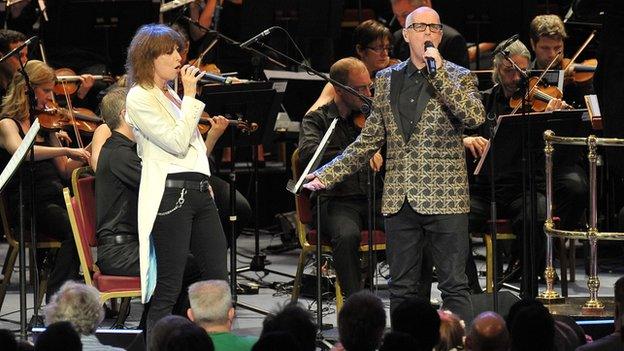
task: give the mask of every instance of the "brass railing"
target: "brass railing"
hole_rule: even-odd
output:
[[[559,295],[553,288],[555,277],[555,272],[553,266],[553,259],[552,236],[564,238],[589,240],[590,248],[590,270],[587,284],[590,294],[589,299],[582,308],[587,311],[604,309],[604,305],[598,298],[598,292],[600,285],[600,281],[597,275],[597,240],[624,240],[624,233],[618,232],[599,232],[597,226],[597,188],[596,184],[597,152],[597,146],[615,146],[624,147],[624,139],[608,138],[601,138],[591,135],[585,138],[579,137],[569,137],[555,136],[551,130],[546,130],[544,134],[545,145],[546,197],[546,218],[544,229],[547,235],[546,250],[546,268],[545,273],[547,284],[547,289],[539,295],[542,300],[553,301],[561,299]],[[588,146],[589,176],[589,220],[587,231],[576,231],[555,229],[552,214],[553,195],[552,176],[552,170],[553,166],[552,157],[554,150],[554,144]]]

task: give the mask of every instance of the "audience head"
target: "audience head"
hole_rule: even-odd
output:
[[[230,330],[235,315],[235,311],[233,307],[229,284],[225,281],[221,280],[210,280],[193,283],[188,289],[188,294],[191,308],[188,311],[188,317],[196,323],[206,329],[224,327]]]
[[[555,63],[555,68],[563,58],[564,41],[567,37],[563,21],[556,15],[541,15],[535,17],[530,24],[530,39],[531,45],[536,56],[537,68],[546,68],[549,63],[560,53],[560,55]]]
[[[13,334],[10,330],[6,329],[0,329],[0,346],[1,344],[3,346],[3,350],[10,351],[17,350],[17,342]]]
[[[53,295],[50,301],[45,308],[45,320],[47,325],[62,321],[69,321],[79,334],[87,335],[93,334],[104,318],[104,313],[98,290],[94,287],[71,281],[64,283],[57,293]]]
[[[509,333],[505,321],[501,316],[494,312],[488,311],[480,314],[474,318],[465,342],[467,349],[474,351],[506,351],[509,347]]]
[[[440,337],[440,318],[436,310],[431,306],[430,302],[418,297],[410,297],[398,305],[391,314],[392,330],[394,331],[403,332],[408,334],[415,338],[421,346],[423,350],[431,350],[438,344]]]
[[[624,277],[621,277],[615,282],[614,287],[615,313],[615,318],[620,320],[620,327],[624,319]]]
[[[128,49],[126,65],[126,70],[128,73],[127,81],[127,86],[132,87],[135,83],[145,88],[152,88],[155,83],[157,73],[170,80],[174,79],[178,72],[173,71],[171,66],[168,70],[161,72],[157,72],[157,68],[155,62],[158,58],[164,55],[170,55],[177,56],[184,49],[185,45],[183,36],[170,27],[159,24],[148,24],[140,27],[131,41]]]
[[[402,351],[406,350],[415,351],[431,351],[429,350],[422,349],[420,345],[416,339],[409,334],[401,332],[396,331],[392,331],[383,336],[382,344],[378,351]]]
[[[292,334],[288,332],[278,331],[274,331],[262,335],[252,348],[252,351],[301,351],[302,349],[299,344],[299,343]]]
[[[149,333],[148,350],[153,351],[202,350],[214,350],[214,346],[206,331],[187,319],[183,317],[175,315],[171,315],[162,318],[157,322]]]
[[[59,322],[53,323],[47,326],[45,331],[36,338],[35,347],[36,351],[77,351],[82,350],[82,344],[78,332],[73,328],[71,323],[67,321],[63,321]]]
[[[376,350],[379,345],[386,323],[386,315],[382,301],[376,296],[365,290],[351,295],[346,301],[338,315],[338,325],[340,341],[345,349],[349,351],[357,351]]]
[[[459,349],[463,348],[465,332],[464,322],[458,316],[447,310],[438,310],[438,314],[440,318],[440,338],[439,342],[435,348],[436,351],[446,351],[454,349]]]
[[[373,73],[388,66],[390,60],[389,55],[392,50],[391,44],[392,40],[392,35],[389,29],[379,22],[371,19],[361,23],[354,29],[354,45],[356,53],[359,58],[366,66],[369,72]]]
[[[100,106],[100,113],[102,118],[106,124],[111,130],[115,130],[121,127],[125,122],[124,116],[125,110],[125,103],[127,92],[126,88],[122,87],[118,87],[109,91],[102,99]]]
[[[554,350],[555,325],[554,320],[546,307],[539,301],[532,299],[525,299],[515,303],[510,309],[507,319],[507,327],[511,335],[511,351],[526,351],[539,349],[545,351]]]
[[[314,351],[316,339],[316,328],[312,321],[312,317],[309,312],[297,304],[291,303],[282,308],[279,312],[266,317],[263,323],[261,338],[265,335],[272,332],[286,332],[291,334],[300,346],[301,351]]]
[[[399,23],[401,27],[405,28],[406,17],[412,12],[418,8],[422,6],[426,6],[431,7],[431,0],[390,0],[391,5],[393,13]]]

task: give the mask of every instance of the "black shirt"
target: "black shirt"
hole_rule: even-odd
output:
[[[412,134],[419,120],[426,105],[431,97],[435,95],[435,90],[424,76],[426,68],[419,70],[410,62],[405,66],[404,73],[405,76],[399,94],[399,106],[398,110],[401,123],[401,129],[404,135],[408,141],[410,135]]]
[[[141,173],[141,162],[136,153],[136,144],[119,132],[113,131],[111,137],[103,144],[98,160],[95,183],[96,199],[96,218],[97,238],[121,234],[138,235],[137,218],[137,209],[138,195]]]
[[[359,135],[361,131],[354,123],[351,115],[346,118],[342,118],[339,113],[336,105],[333,101],[313,111],[309,112],[302,120],[299,142],[300,161],[302,165],[306,165],[312,157],[329,126],[334,118],[338,118],[338,122],[322,156],[319,166],[326,164],[344,151]],[[334,197],[357,196],[361,196],[365,197],[367,193],[367,171],[370,165],[366,164],[357,172],[348,176],[342,181],[326,192],[326,195]],[[380,177],[375,177],[378,181],[376,189],[380,195],[382,188]]]

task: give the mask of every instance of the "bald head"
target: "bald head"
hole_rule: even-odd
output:
[[[509,336],[504,319],[496,313],[487,311],[480,314],[473,320],[470,332],[467,336],[466,341],[467,348],[473,351],[503,351],[508,349],[509,345]]]
[[[421,6],[410,13],[406,18],[405,24],[405,28],[409,27],[413,23],[417,22],[426,23],[440,23],[440,19],[439,15],[436,11],[429,7],[425,6]],[[435,21],[432,20],[435,19]]]

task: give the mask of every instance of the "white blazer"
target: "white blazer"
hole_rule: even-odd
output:
[[[206,155],[206,147],[201,138],[192,138],[197,130],[197,125],[205,104],[194,98],[185,96],[181,102],[181,110],[174,106],[159,88],[155,87],[148,89],[137,85],[130,89],[126,101],[126,119],[133,128],[133,132],[137,143],[137,152],[142,161],[142,170],[138,201],[138,225],[142,302],[146,303],[150,299],[156,284],[156,259],[153,247],[153,243],[150,236],[164,191],[164,186],[170,165],[178,165],[192,170],[199,155]],[[171,89],[169,93],[177,99],[175,92]]]

